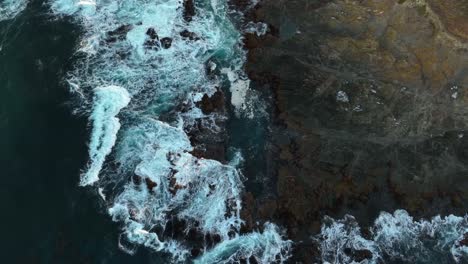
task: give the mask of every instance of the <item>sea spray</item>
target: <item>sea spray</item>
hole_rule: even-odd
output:
[[[429,220],[414,220],[405,210],[398,210],[391,214],[383,211],[370,229],[370,236],[364,236],[355,218],[348,215],[340,220],[335,220],[326,216],[320,234],[314,238],[319,242],[323,261],[330,263],[366,263],[371,264],[384,262],[388,260],[400,263],[466,263],[468,259],[468,247],[461,242],[467,239],[468,231],[468,215],[461,217],[451,215],[444,217],[436,216]],[[363,259],[355,258],[358,252],[368,252],[367,257]]]
[[[51,0],[51,10],[58,16],[71,16],[82,26],[84,33],[78,49],[80,53],[68,79],[72,91],[79,95],[82,102],[78,112],[89,114],[92,126],[90,145],[90,162],[88,170],[83,176],[81,184],[97,186],[109,206],[109,213],[115,221],[121,222],[123,231],[118,246],[130,254],[136,250],[135,245],[142,245],[155,251],[167,253],[173,262],[182,262],[191,258],[191,249],[201,251],[200,263],[214,260],[226,263],[254,257],[260,263],[268,263],[274,260],[285,261],[292,242],[285,241],[276,226],[268,223],[262,233],[238,234],[243,221],[240,217],[243,176],[234,164],[192,156],[193,147],[186,132],[199,125],[216,133],[221,130],[217,121],[227,118],[220,113],[203,113],[197,106],[204,94],[211,96],[227,83],[243,85],[235,105],[238,115],[252,117],[251,110],[247,116],[240,112],[248,108],[244,102],[249,83],[242,71],[245,55],[240,44],[240,34],[231,23],[225,1],[198,1],[190,12],[186,13],[183,1],[175,0],[85,0]],[[194,230],[204,237],[218,237],[220,241],[208,246],[204,238],[192,241],[183,236]],[[176,219],[184,225],[176,234],[166,234],[167,226]],[[215,72],[208,76],[207,65]],[[216,73],[216,68],[224,70]]]

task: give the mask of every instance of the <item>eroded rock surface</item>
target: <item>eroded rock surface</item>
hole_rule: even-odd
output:
[[[246,68],[251,78],[259,84],[268,83],[275,90],[278,118],[287,130],[279,129],[273,141],[279,148],[280,161],[276,171],[278,199],[269,203],[270,214],[287,227],[290,237],[297,241],[305,240],[318,230],[323,215],[341,216],[345,213],[354,214],[363,224],[373,221],[379,212],[405,208],[417,217],[451,213],[462,214],[467,212],[468,184],[468,72],[468,14],[468,1],[331,0],[263,0],[253,14],[254,20],[269,23],[269,29],[266,35],[259,37],[252,34],[246,36],[245,44],[249,49],[249,63]],[[316,254],[313,248],[303,243],[297,247],[296,259],[307,264]]]

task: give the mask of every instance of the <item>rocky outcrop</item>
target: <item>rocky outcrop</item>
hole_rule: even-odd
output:
[[[317,231],[324,214],[340,217],[345,213],[354,214],[362,223],[373,221],[379,212],[405,208],[416,216],[452,213],[464,214],[468,207],[463,203],[468,197],[468,157],[467,153],[468,107],[468,50],[465,43],[468,18],[464,1],[322,0],[309,1],[303,0],[273,1],[263,0],[252,14],[254,20],[269,23],[267,34],[259,37],[253,34],[245,35],[245,46],[249,49],[247,71],[252,80],[258,83],[269,83],[275,94],[277,118],[286,128],[271,137],[280,151],[276,171],[278,196],[272,214],[276,221],[285,224],[292,239],[299,241]],[[314,255],[312,248],[297,246],[296,256]],[[364,251],[355,257],[368,257]],[[304,263],[311,263],[305,258],[297,257]]]
[[[219,90],[210,96],[205,94],[200,101],[196,103],[196,107],[198,107],[206,117],[197,119],[194,122],[191,126],[186,128],[188,134],[194,150],[190,153],[199,158],[213,159],[225,163],[227,162],[226,155],[226,142],[227,138],[225,118],[226,113],[225,102],[225,94],[220,90]]]

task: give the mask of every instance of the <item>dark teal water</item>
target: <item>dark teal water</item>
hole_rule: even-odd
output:
[[[141,263],[150,262],[150,257],[143,251],[133,257],[118,250],[118,227],[105,215],[104,206],[99,204],[95,194],[88,190],[78,187],[79,174],[87,160],[87,120],[71,115],[71,108],[66,104],[70,97],[65,86],[61,81],[72,63],[73,51],[81,30],[63,19],[57,20],[47,15],[47,7],[40,1],[32,1],[26,10],[14,20],[0,22],[0,129],[0,177],[1,224],[0,255],[1,263],[126,263],[137,261]]]

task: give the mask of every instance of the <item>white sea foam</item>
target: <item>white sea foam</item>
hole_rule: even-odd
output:
[[[85,58],[78,61],[69,78],[71,89],[82,97],[83,103],[80,113],[89,113],[93,126],[90,143],[90,167],[81,180],[82,186],[94,183],[105,191],[110,214],[114,220],[123,223],[123,232],[118,246],[130,253],[134,252],[134,245],[140,245],[170,254],[175,262],[185,261],[190,255],[190,245],[186,241],[165,236],[152,230],[164,230],[171,219],[184,220],[186,230],[195,229],[204,234],[217,235],[221,238],[220,245],[228,245],[235,250],[226,255],[222,246],[209,249],[211,256],[253,255],[259,259],[270,260],[277,256],[284,259],[291,243],[283,241],[274,224],[269,224],[263,233],[254,233],[243,236],[236,235],[242,223],[240,216],[241,205],[242,177],[234,164],[223,164],[214,160],[196,158],[190,154],[192,147],[185,130],[196,123],[194,119],[200,119],[204,128],[219,131],[215,120],[221,118],[218,113],[204,114],[194,105],[205,93],[211,96],[223,83],[223,76],[206,76],[207,63],[236,71],[234,85],[239,82],[246,53],[239,48],[240,33],[236,31],[227,15],[226,1],[197,1],[197,14],[189,23],[183,19],[183,5],[181,0],[55,0],[51,2],[51,10],[58,15],[72,16],[85,30],[79,49]],[[114,147],[113,161],[119,167],[108,172],[101,172],[104,161]],[[120,124],[116,115],[123,110],[122,128],[117,139]],[[181,34],[185,29],[197,37],[190,39]],[[105,174],[105,180],[98,182],[98,173]],[[106,189],[109,183],[124,187]],[[161,116],[170,116],[172,121],[162,121]],[[249,246],[243,247],[243,242],[248,242]],[[129,91],[122,97],[123,90]],[[108,87],[98,89],[92,87]],[[233,91],[238,94],[243,91]]]
[[[239,64],[235,64],[236,67],[222,68],[221,71],[226,76],[230,86],[231,98],[231,103],[234,108],[235,114],[239,117],[245,117],[251,119],[265,115],[264,102],[261,101],[256,91],[250,88],[251,83],[247,76],[246,77],[244,72],[240,69]]]
[[[331,263],[380,263],[379,261],[390,260],[402,263],[447,263],[451,262],[464,263],[468,260],[468,247],[461,245],[462,241],[468,233],[468,216],[462,217],[451,215],[444,217],[437,216],[429,220],[416,221],[405,210],[397,210],[392,214],[384,212],[377,218],[374,224],[370,229],[371,234],[369,238],[364,238],[354,217],[348,215],[340,220],[334,220],[330,218],[326,218],[322,227],[321,232],[316,238],[320,243],[322,255],[322,260]],[[367,250],[372,253],[372,257],[357,262],[352,256],[354,251]]]
[[[92,130],[89,148],[90,161],[87,171],[82,175],[80,185],[84,186],[92,184],[99,180],[98,176],[106,157],[111,151],[116,141],[118,132],[120,128],[120,124],[119,120],[116,116],[122,108],[126,107],[130,101],[130,97],[128,93],[124,88],[117,86],[106,86],[102,87],[99,87],[94,90],[94,100],[93,111],[90,117],[92,124]]]
[[[250,22],[245,26],[244,31],[248,33],[254,33],[258,36],[262,36],[266,34],[268,30],[268,25],[265,23],[261,22],[253,23],[255,22]]]
[[[250,263],[249,258],[253,257],[257,263],[281,263],[288,259],[292,243],[288,240],[284,240],[276,226],[270,223],[266,223],[262,233],[257,232],[238,236],[230,240],[225,240],[193,262],[196,264],[215,264],[238,263],[242,259],[246,260],[246,263]]]
[[[26,8],[28,1],[26,0],[4,0],[0,1],[0,21],[1,21],[13,18]]]

